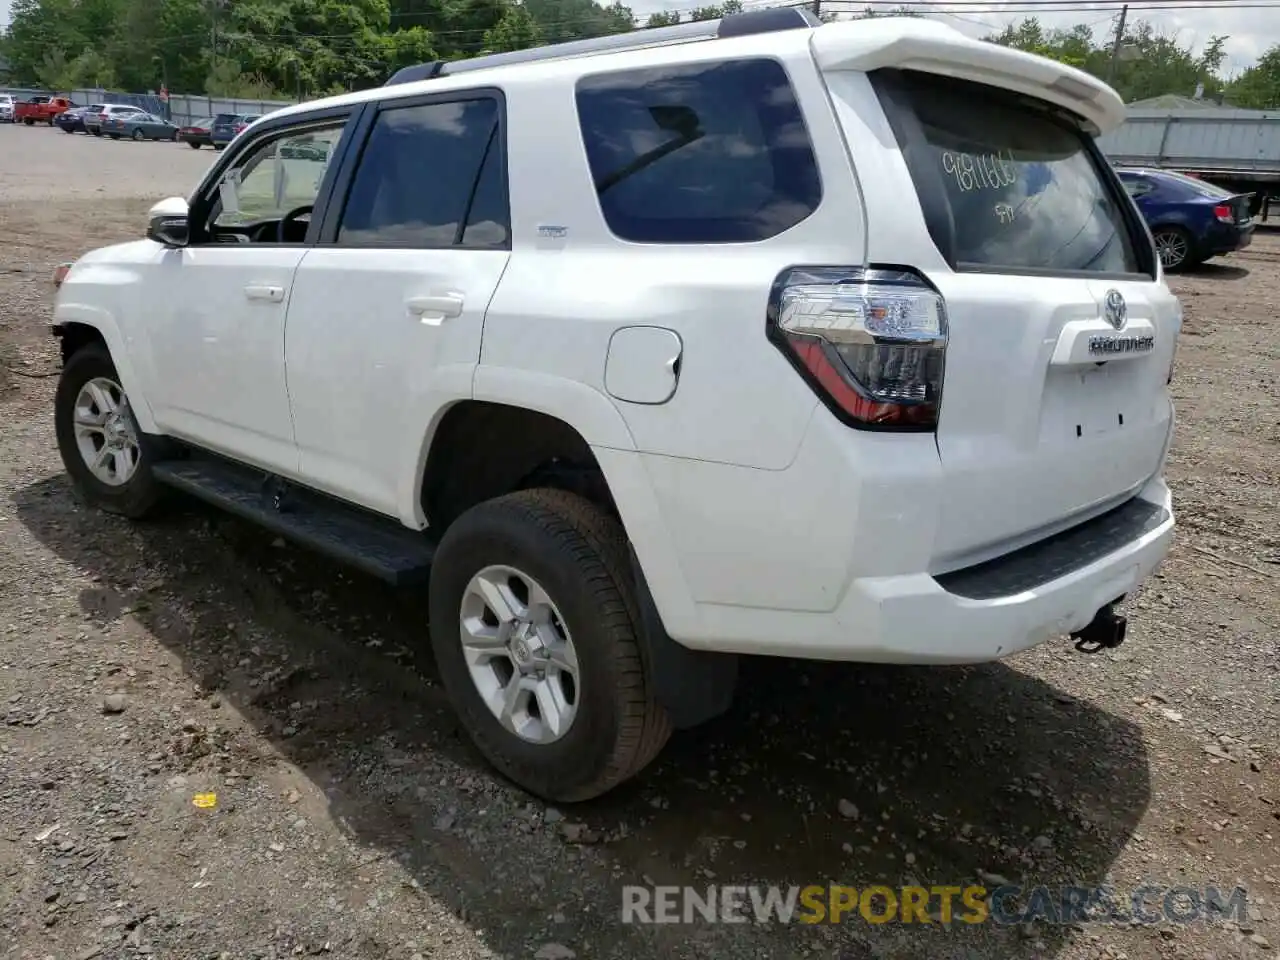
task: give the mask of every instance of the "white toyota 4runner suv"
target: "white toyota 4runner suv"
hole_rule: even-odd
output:
[[[220,156],[191,197],[158,203],[145,239],[99,250],[60,270],[55,322],[65,364],[56,398],[57,439],[68,473],[86,500],[131,517],[147,514],[167,487],[189,492],[396,583],[429,582],[430,636],[444,685],[478,748],[506,776],[541,797],[567,802],[597,796],[645,767],[670,735],[728,708],[740,654],[920,664],[990,661],[1064,634],[1089,650],[1120,643],[1126,625],[1114,606],[1149,576],[1169,549],[1174,522],[1162,470],[1174,422],[1167,390],[1181,319],[1142,219],[1093,140],[1125,117],[1118,95],[1086,73],[912,17],[823,24],[790,7],[404,71],[383,87],[286,108],[254,123]]]

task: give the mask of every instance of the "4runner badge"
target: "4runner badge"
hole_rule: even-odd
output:
[[[1104,304],[1104,315],[1106,320],[1114,329],[1119,330],[1123,328],[1127,320],[1127,305],[1123,296],[1116,289],[1111,289],[1106,294]]]

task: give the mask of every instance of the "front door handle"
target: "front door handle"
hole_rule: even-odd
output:
[[[439,324],[445,319],[461,316],[465,300],[461,294],[451,293],[437,296],[416,296],[407,300],[406,305],[410,314],[429,324]]]
[[[251,300],[258,300],[276,303],[282,302],[284,298],[284,288],[280,286],[263,284],[249,284],[244,289],[246,297]]]

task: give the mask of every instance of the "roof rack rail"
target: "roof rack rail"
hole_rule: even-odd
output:
[[[808,7],[786,6],[746,11],[711,20],[689,22],[664,27],[642,28],[622,33],[448,62],[434,61],[402,68],[389,78],[384,85],[402,84],[502,66],[559,59],[595,53],[616,52],[653,46],[741,36],[820,26],[821,22]]]

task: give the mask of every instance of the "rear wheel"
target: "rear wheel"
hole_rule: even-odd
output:
[[[1153,233],[1156,250],[1165,271],[1171,273],[1177,272],[1191,265],[1193,261],[1191,236],[1180,227],[1167,226],[1157,228]]]
[[[78,350],[64,365],[55,396],[55,431],[61,458],[77,492],[89,505],[137,519],[149,513],[159,500],[161,491],[151,471],[161,441],[141,433],[106,347],[95,343]]]
[[[625,536],[619,523],[584,498],[560,490],[536,489],[508,495],[474,506],[447,529],[433,563],[430,587],[431,638],[441,678],[463,724],[479,751],[503,774],[538,797],[559,802],[583,801],[604,793],[642,770],[658,753],[672,730],[665,711],[652,700],[638,643],[639,618],[630,575]]]

